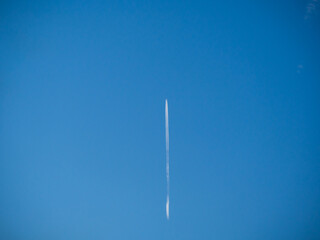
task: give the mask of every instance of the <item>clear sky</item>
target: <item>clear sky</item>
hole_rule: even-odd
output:
[[[0,1],[0,238],[11,240],[58,240],[153,239],[281,240],[320,239],[320,229],[320,5],[316,0],[292,1],[187,1],[77,1]],[[166,220],[165,121],[165,99],[168,99],[170,122],[170,220]]]

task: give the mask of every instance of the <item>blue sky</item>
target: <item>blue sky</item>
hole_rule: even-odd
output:
[[[320,5],[316,1],[228,1],[4,1],[0,5],[0,237],[6,239],[245,239],[320,239],[320,128],[319,96],[320,86]],[[166,187],[165,164],[165,99],[168,99],[170,122],[170,221],[165,216]]]

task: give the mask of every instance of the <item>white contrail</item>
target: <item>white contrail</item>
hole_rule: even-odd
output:
[[[169,119],[168,112],[168,105],[167,100],[166,98],[165,105],[165,120],[166,138],[166,172],[167,190],[166,208],[166,216],[169,221],[169,189],[170,191],[169,182],[169,122],[168,117]]]

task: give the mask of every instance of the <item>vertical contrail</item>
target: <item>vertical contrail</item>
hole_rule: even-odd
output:
[[[169,193],[170,189],[169,182],[169,127],[168,104],[167,100],[166,98],[165,105],[165,120],[166,138],[166,172],[167,190],[166,208],[166,216],[169,221]]]

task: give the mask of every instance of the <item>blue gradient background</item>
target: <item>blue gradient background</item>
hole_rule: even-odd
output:
[[[320,234],[320,44],[320,8],[318,4],[312,13],[307,14],[308,1],[226,1],[1,1],[0,10],[0,239],[30,239],[114,239],[253,239],[320,239]],[[168,98],[170,122],[170,164],[171,181],[170,222],[165,218],[165,205],[166,195],[164,102]]]

